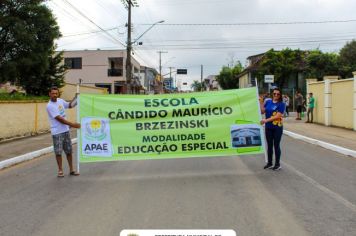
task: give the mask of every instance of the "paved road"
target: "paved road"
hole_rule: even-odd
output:
[[[56,178],[55,161],[50,155],[0,171],[0,235],[119,235],[120,230],[130,228],[145,229],[234,229],[238,235],[286,235],[290,236],[315,235],[356,235],[356,159],[348,157],[284,136],[283,145],[283,169],[279,172],[262,169],[264,156],[228,157],[96,163],[81,165],[81,176],[75,177]]]

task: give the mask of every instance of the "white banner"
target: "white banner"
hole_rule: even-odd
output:
[[[112,157],[112,148],[110,130],[110,125],[109,120],[105,118],[89,117],[84,117],[81,122],[82,128],[81,126],[82,148],[82,154],[89,156],[95,156]]]

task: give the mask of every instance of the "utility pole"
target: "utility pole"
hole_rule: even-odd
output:
[[[161,78],[162,74],[162,69],[161,54],[164,53],[169,53],[166,51],[160,51],[156,52],[159,53],[159,71],[160,79],[163,79]]]
[[[203,91],[203,65],[201,65],[201,91]]]
[[[169,67],[170,71],[170,87],[173,88],[174,87],[173,84],[174,86],[172,75],[172,69],[175,67]]]
[[[159,81],[160,79],[159,83],[159,87],[158,89],[160,93],[163,91],[163,87],[162,84],[163,82],[162,69],[161,54],[163,53],[167,53],[169,52],[161,51],[156,52],[159,53]]]
[[[132,48],[131,41],[131,0],[128,0],[128,23],[127,28],[128,26],[127,43],[127,47],[126,66],[126,93],[132,94],[131,87],[132,70],[131,59],[131,52]]]
[[[126,93],[132,93],[131,83],[132,77],[132,72],[131,53],[132,49],[131,34],[132,23],[131,22],[131,7],[138,7],[136,0],[121,0],[123,4],[124,4],[128,11],[128,18],[127,29],[128,27],[127,36],[127,46],[126,65]]]

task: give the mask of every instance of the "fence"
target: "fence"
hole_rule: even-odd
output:
[[[19,101],[2,101],[0,104],[1,117],[0,128],[0,140],[8,139],[16,137],[28,136],[39,133],[48,132],[50,128],[46,110],[47,102]],[[62,98],[66,100],[71,100],[76,92],[76,85],[72,84],[66,84],[66,86],[61,89]],[[85,93],[106,93],[106,89],[84,86],[80,86],[80,92]],[[71,121],[76,121],[76,109],[74,108],[66,111],[67,119]]]
[[[323,124],[327,126],[334,126],[346,128],[356,130],[356,72],[354,72],[354,78],[348,79],[340,80],[335,76],[328,76],[324,77],[324,81],[316,82],[308,79],[307,86],[307,91],[308,93],[312,92],[315,99],[314,117],[314,121],[317,123]]]

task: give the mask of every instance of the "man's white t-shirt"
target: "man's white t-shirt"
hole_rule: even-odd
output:
[[[63,99],[57,98],[57,102],[53,102],[50,100],[47,105],[47,111],[49,120],[51,127],[51,134],[54,135],[62,133],[69,131],[69,126],[65,124],[63,124],[57,120],[56,121],[55,117],[60,116],[64,118],[66,118],[66,116],[65,109],[69,108],[69,102],[64,101]]]

